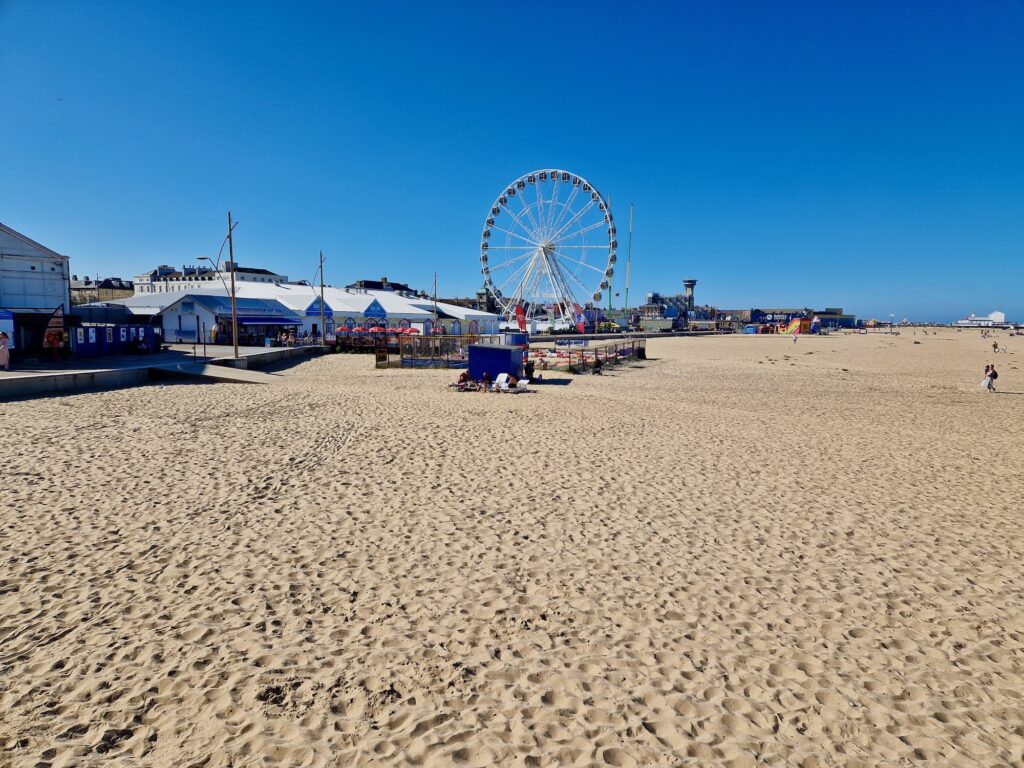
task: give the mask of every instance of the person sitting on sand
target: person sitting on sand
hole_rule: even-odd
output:
[[[464,370],[459,376],[457,382],[447,385],[451,388],[454,388],[458,391],[476,391],[476,383],[470,379],[468,372]]]
[[[482,392],[488,392],[491,386],[492,378],[489,372],[484,372],[482,375]]]

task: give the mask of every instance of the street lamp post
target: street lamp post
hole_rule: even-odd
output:
[[[230,210],[228,213],[228,237],[230,265],[231,299],[232,323],[233,356],[236,360],[239,358],[238,343],[238,334],[237,309],[235,287],[235,263],[233,255],[233,226]]]
[[[220,248],[216,260],[209,257],[199,257],[199,260],[209,261],[213,266],[226,290],[229,289],[221,273],[220,259],[225,243],[229,245],[230,272],[231,282],[229,291],[230,295],[232,315],[232,337],[234,358],[238,360],[238,342],[237,311],[235,287],[235,265],[233,255],[233,246],[232,231],[239,222],[232,222],[230,210],[228,216],[228,233]]]

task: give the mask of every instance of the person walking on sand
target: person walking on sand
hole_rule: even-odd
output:
[[[0,369],[5,371],[9,370],[9,359],[10,355],[9,344],[9,338],[7,332],[0,332]]]
[[[988,388],[989,392],[995,392],[995,382],[999,375],[995,368],[994,364],[989,367],[989,383]]]

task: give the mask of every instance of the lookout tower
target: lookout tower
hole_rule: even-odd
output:
[[[686,307],[687,311],[693,311],[695,305],[694,302],[694,289],[697,283],[697,279],[687,279],[683,281],[684,289],[684,295],[686,303]]]

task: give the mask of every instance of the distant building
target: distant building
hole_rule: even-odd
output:
[[[139,274],[134,277],[135,294],[174,292],[206,288],[216,284],[230,283],[231,275],[231,262],[225,262],[219,271],[212,266],[199,266],[185,265],[180,269],[167,265],[161,265],[146,273]],[[287,276],[265,269],[240,266],[236,264],[234,278],[236,282],[275,283],[288,283]]]
[[[803,308],[759,308],[751,309],[748,321],[752,323],[773,325],[786,324],[795,319],[802,318],[812,319],[816,317],[820,320],[821,328],[856,328],[856,316],[844,313],[842,308],[829,307],[822,310],[816,310],[805,307]]]
[[[80,280],[77,275],[72,275],[70,283],[70,296],[72,305],[113,300],[133,296],[135,292],[133,282],[116,277],[94,280],[86,276]]]
[[[955,323],[959,327],[1001,327],[1007,325],[1005,313],[998,311],[994,311],[985,316],[977,316],[972,313],[968,317],[960,319]]]
[[[844,313],[843,308],[830,308],[828,307],[822,310],[816,310],[809,316],[813,319],[816,316],[820,321],[822,328],[853,328],[857,327],[857,321],[855,315]]]
[[[648,292],[644,306],[651,307],[659,305],[663,308],[661,316],[683,316],[694,309],[694,289],[697,283],[696,279],[683,280],[684,290],[683,294],[665,295],[655,292]],[[664,311],[675,308],[676,313]],[[648,314],[653,313],[654,309],[648,309]]]
[[[372,280],[360,279],[345,287],[350,290],[367,291],[371,290],[382,291],[389,291],[403,295],[422,296],[427,296],[427,294],[411,288],[407,284],[393,281],[389,281],[387,277],[381,277],[380,280]]]
[[[485,287],[481,287],[476,293],[474,297],[464,297],[444,298],[443,301],[449,304],[455,305],[490,313],[498,313],[497,303],[491,294]]]
[[[0,312],[5,330],[9,333],[15,349],[36,350],[42,347],[43,332],[52,313],[63,304],[66,310],[70,306],[69,283],[69,257],[61,254],[0,223]]]

